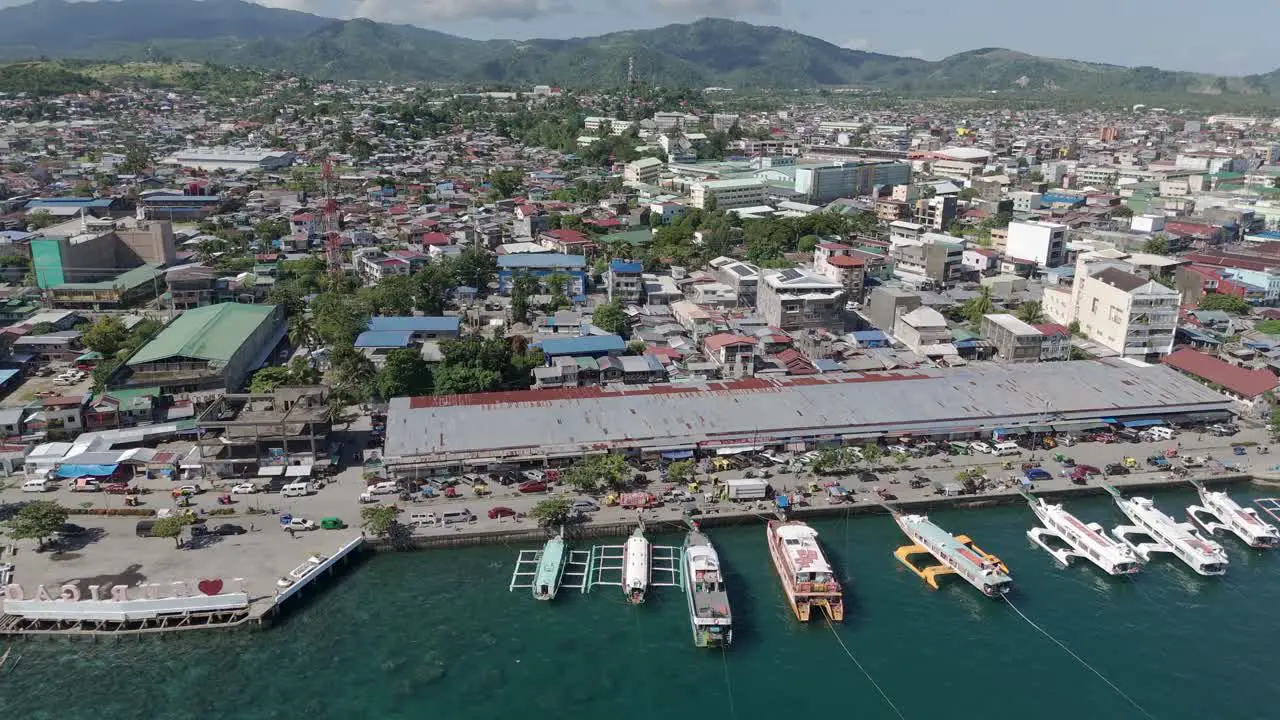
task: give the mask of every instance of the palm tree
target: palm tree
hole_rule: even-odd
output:
[[[964,306],[964,314],[972,324],[977,325],[981,323],[983,316],[991,313],[994,309],[994,302],[992,298],[990,288],[986,286],[982,286],[979,291],[978,295],[967,302]]]
[[[315,349],[316,333],[313,322],[303,313],[290,318],[288,330],[289,341],[294,348],[306,346],[309,351]]]
[[[1030,324],[1038,324],[1044,322],[1044,315],[1041,303],[1034,301],[1030,301],[1019,306],[1016,313],[1016,317],[1023,322]]]

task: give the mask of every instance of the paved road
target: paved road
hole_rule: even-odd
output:
[[[234,506],[237,517],[211,519],[211,524],[229,522],[248,527],[252,523],[256,531],[250,535],[204,543],[191,552],[176,551],[169,540],[135,538],[131,532],[135,519],[76,516],[72,521],[95,530],[92,541],[75,546],[60,560],[50,553],[35,557],[32,543],[20,543],[17,577],[24,583],[53,582],[107,575],[138,573],[157,580],[233,574],[254,579],[254,592],[269,593],[273,579],[286,572],[309,552],[331,552],[354,532],[315,531],[292,538],[281,530],[274,515],[244,515],[248,508],[284,512],[314,520],[335,515],[353,526],[359,526],[359,494],[366,488],[358,465],[351,464],[311,497],[285,498],[277,494],[239,495]],[[1036,484],[1039,491],[1072,487],[1061,465],[1050,458],[1063,451],[1079,463],[1102,467],[1127,455],[1140,461],[1180,442],[1183,454],[1207,454],[1245,469],[1271,467],[1280,461],[1257,455],[1254,447],[1244,457],[1232,456],[1229,445],[1244,442],[1267,443],[1264,430],[1247,428],[1231,439],[1183,434],[1173,442],[1107,445],[1087,443],[1033,455],[1055,478]],[[1002,468],[1004,458],[985,456],[933,457],[913,461],[901,469],[886,461],[878,482],[860,482],[855,478],[842,479],[858,505],[878,501],[871,487],[883,486],[905,501],[934,499],[934,488],[911,489],[906,481],[917,473],[942,482],[952,480],[960,468],[982,467],[994,479],[1008,478],[1010,471]],[[529,520],[487,518],[488,509],[502,505],[526,514],[544,495],[521,495],[512,488],[499,488],[491,498],[468,496],[402,504],[409,510],[469,509],[479,518],[471,525],[418,529],[429,536],[533,526]],[[38,497],[58,500],[71,508],[83,505],[120,507],[122,498],[98,493],[73,493],[61,490]],[[174,484],[156,480],[143,483],[153,491],[144,496],[144,508],[168,507],[173,503],[167,491]],[[817,478],[806,473],[771,476],[770,481],[779,492],[801,488]],[[592,522],[625,522],[635,517],[634,511],[606,507],[592,516]],[[1112,477],[1109,481],[1122,485],[1165,477],[1168,473],[1151,473],[1144,464],[1140,475]],[[17,483],[0,492],[0,504],[32,499],[33,494],[21,492]],[[684,506],[674,504],[646,512],[648,517],[678,519]],[[217,510],[217,488],[196,497],[196,510]],[[702,510],[755,510],[755,506],[720,504]],[[719,479],[742,477],[741,471],[714,473]],[[347,452],[358,451],[362,433],[357,433]],[[580,494],[557,488],[554,493],[579,498]],[[1012,459],[1016,466],[1033,456],[1028,454]],[[663,487],[654,475],[651,490]]]

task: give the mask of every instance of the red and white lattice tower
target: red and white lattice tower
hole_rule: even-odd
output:
[[[331,160],[326,156],[322,166],[321,181],[323,198],[323,208],[321,220],[321,233],[325,243],[327,265],[330,273],[343,273],[343,260],[341,246],[340,226],[337,201],[334,195],[336,180]]]

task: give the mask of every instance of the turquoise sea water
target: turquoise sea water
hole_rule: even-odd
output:
[[[100,642],[38,641],[14,643],[23,658],[16,672],[0,674],[0,704],[7,718],[391,718],[476,719],[605,717],[618,720],[707,717],[775,720],[803,713],[858,719],[896,717],[821,621],[800,627],[786,607],[765,547],[763,525],[711,530],[727,570],[735,620],[735,645],[727,652],[694,649],[689,636],[684,598],[676,588],[654,588],[642,607],[625,606],[620,591],[602,587],[587,596],[567,591],[551,604],[506,591],[517,548],[492,547],[377,556],[280,625],[268,632],[206,633]],[[1104,674],[1155,718],[1277,718],[1280,696],[1271,666],[1280,635],[1273,609],[1280,598],[1280,553],[1257,552],[1225,537],[1232,565],[1226,578],[1202,579],[1171,559],[1158,559],[1134,580],[1107,578],[1089,564],[1060,569],[1024,537],[1035,519],[1025,505],[932,513],[934,521],[1006,559],[1015,580],[1014,604]],[[848,591],[846,622],[835,630],[906,718],[1135,718],[1143,715],[999,600],[989,600],[953,577],[936,593],[899,565],[891,554],[905,539],[887,516],[813,522]],[[1080,518],[1114,527],[1123,518],[1108,500],[1092,499],[1067,503]],[[1163,510],[1179,518],[1194,494],[1172,491],[1155,496]],[[1231,490],[1242,501],[1253,492],[1242,486]],[[654,539],[679,544],[675,536]]]

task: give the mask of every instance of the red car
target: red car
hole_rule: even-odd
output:
[[[1074,472],[1090,475],[1099,475],[1103,473],[1098,467],[1085,464],[1077,464],[1075,468]]]
[[[516,513],[512,508],[502,506],[491,508],[488,512],[489,519],[497,519],[505,517],[512,517],[516,515]]]
[[[518,487],[518,491],[522,493],[530,493],[543,492],[547,491],[548,487],[547,483],[543,481],[528,481],[521,483]]]
[[[105,492],[111,494],[128,494],[131,490],[130,486],[126,483],[111,483],[104,486]]]

